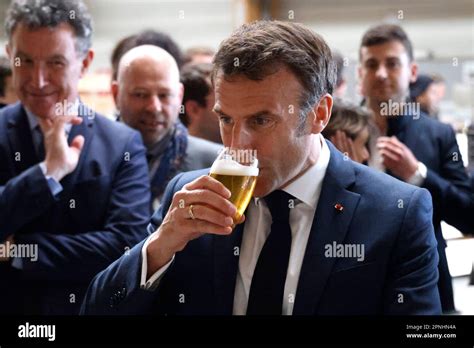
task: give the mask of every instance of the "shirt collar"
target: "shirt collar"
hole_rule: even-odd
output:
[[[316,204],[322,188],[322,183],[326,173],[330,157],[330,151],[323,136],[319,134],[319,137],[315,137],[315,141],[320,141],[321,145],[320,153],[317,162],[308,169],[305,173],[285,187],[284,186],[283,190],[314,209],[316,209]]]
[[[37,117],[26,108],[25,109],[29,123],[30,127],[30,129],[32,132],[37,128],[38,124],[38,122]]]
[[[24,108],[26,112],[30,127],[31,133],[35,130],[39,123],[38,121],[38,117],[25,107]],[[79,112],[79,99],[77,99],[74,103],[72,107],[73,114],[75,114],[79,115],[78,110]],[[66,134],[69,134],[72,127],[72,123],[65,123],[64,127]]]
[[[314,209],[316,209],[316,205],[322,188],[322,185],[330,159],[330,151],[324,138],[320,133],[319,136],[314,137],[315,141],[320,141],[321,145],[320,153],[317,162],[308,169],[307,169],[305,173],[285,187],[281,189],[290,194],[298,200],[308,205]],[[255,198],[255,203],[258,203],[259,198]]]

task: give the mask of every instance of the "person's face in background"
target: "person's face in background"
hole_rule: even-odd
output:
[[[172,68],[167,61],[158,61],[149,57],[145,56],[134,60],[119,75],[119,81],[112,84],[112,92],[121,118],[127,125],[140,131],[145,145],[150,146],[155,144],[165,136],[174,126],[178,117],[183,95],[183,87],[179,80],[179,73],[177,68]]]
[[[437,113],[439,109],[439,103],[440,101],[438,91],[436,88],[435,83],[431,83],[425,91],[415,99],[420,104],[420,108],[425,111],[429,114],[432,115]]]
[[[433,110],[435,114],[439,113],[440,109],[440,105],[446,94],[446,85],[444,81],[438,81],[440,82],[435,82],[430,85],[434,91]]]
[[[195,54],[192,56],[192,60],[187,64],[200,64],[204,63],[208,64],[212,64],[213,59],[213,55],[207,54]]]
[[[368,149],[369,134],[369,130],[367,126],[359,133],[353,141],[354,146],[354,150],[356,154],[356,158],[359,163],[363,163],[367,162],[370,156]]]
[[[1,102],[5,104],[12,104],[18,101],[18,98],[15,92],[15,88],[13,82],[13,76],[9,76],[5,78],[4,83],[5,81],[4,92],[4,96],[0,98]]]
[[[410,61],[407,53],[402,43],[398,41],[390,41],[385,43],[361,48],[361,59],[358,71],[361,87],[361,94],[368,99],[371,104],[378,105],[382,103],[387,103],[390,99],[393,102],[404,102],[408,94],[410,82],[416,81],[417,67],[415,63]]]
[[[92,50],[83,55],[79,54],[75,48],[76,39],[73,29],[69,24],[63,23],[53,28],[42,28],[30,30],[27,26],[20,23],[13,32],[11,39],[6,48],[9,57],[12,61],[13,83],[16,94],[26,108],[38,117],[47,118],[53,118],[59,115],[55,115],[55,107],[57,103],[63,104],[65,102],[74,103],[78,97],[78,86],[79,80],[85,72],[92,61],[93,55]]]
[[[348,157],[352,160],[363,164],[367,162],[370,156],[368,149],[369,135],[369,127],[366,126],[354,134],[353,130],[345,129],[342,128],[329,130],[323,133],[336,147],[340,151],[347,157]]]
[[[287,68],[282,68],[276,72],[259,81],[254,81],[242,76],[237,76],[225,79],[222,72],[217,73],[215,80],[215,96],[216,100],[214,109],[219,115],[221,134],[224,146],[239,149],[249,149],[256,150],[260,171],[254,194],[257,197],[262,197],[276,189],[283,187],[293,180],[318,159],[320,147],[312,142],[319,141],[319,137],[313,137],[312,134],[321,132],[329,119],[332,103],[332,99],[328,94],[323,97],[314,112],[308,112],[308,116],[302,128],[299,119],[299,103],[302,86],[294,75]]]
[[[340,85],[335,87],[333,94],[333,97],[338,98],[344,98],[345,95],[347,90],[347,84],[345,80],[343,80],[340,84]]]
[[[206,107],[203,108],[202,113],[202,124],[201,129],[202,127],[202,133],[206,135],[206,139],[219,143],[222,142],[220,134],[220,128],[218,116],[216,114],[213,110],[214,105],[215,101],[214,91],[212,89],[206,97]]]
[[[435,89],[437,97],[437,102],[439,103],[445,97],[446,93],[446,86],[445,82],[441,81],[437,82],[435,82],[432,84],[434,89]]]

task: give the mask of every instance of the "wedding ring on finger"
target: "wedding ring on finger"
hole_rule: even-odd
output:
[[[193,212],[193,205],[190,205],[188,209],[188,212],[191,219],[194,220],[196,219]]]

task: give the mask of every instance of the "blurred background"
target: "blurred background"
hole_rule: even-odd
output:
[[[145,29],[155,29],[169,34],[180,46],[182,50],[195,46],[205,46],[216,49],[221,41],[242,23],[261,18],[271,18],[299,22],[308,26],[324,37],[328,43],[344,57],[344,74],[347,84],[346,97],[358,102],[356,73],[359,47],[362,34],[372,25],[382,22],[390,22],[402,25],[412,41],[415,49],[415,57],[423,73],[436,73],[444,78],[447,92],[441,104],[440,119],[453,123],[459,130],[472,122],[474,93],[472,87],[474,80],[474,2],[470,0],[399,0],[395,1],[375,0],[339,0],[335,1],[309,0],[102,0],[85,0],[94,18],[93,48],[96,54],[90,73],[83,81],[82,88],[83,95],[98,93],[105,101],[109,96],[110,55],[117,42],[128,35],[137,33]],[[95,107],[108,115],[113,109],[112,102]],[[3,20],[10,0],[0,0],[0,12]],[[4,47],[6,39],[4,30],[1,30],[0,41]]]
[[[382,22],[389,22],[401,25],[407,32],[414,46],[416,59],[420,67],[420,72],[441,77],[444,82],[445,93],[439,107],[438,120],[451,124],[456,131],[458,141],[466,166],[474,169],[474,0],[339,0],[335,1],[309,0],[291,1],[285,0],[86,0],[93,17],[94,25],[93,47],[96,54],[91,70],[80,83],[81,98],[94,109],[112,117],[114,113],[114,106],[110,92],[111,70],[110,56],[117,42],[127,36],[149,28],[167,33],[177,42],[183,51],[193,46],[204,46],[215,49],[240,24],[258,19],[278,19],[303,23],[324,37],[330,46],[342,55],[344,63],[344,78],[347,84],[344,97],[359,103],[357,80],[358,49],[362,35],[369,27]],[[450,270],[453,276],[456,306],[463,314],[474,314],[474,286],[469,285],[474,259],[474,239],[465,237],[457,230],[444,223],[443,232],[448,240],[447,252]],[[0,0],[0,13],[3,21],[9,0]],[[0,39],[2,46],[6,43],[5,33],[2,29]]]

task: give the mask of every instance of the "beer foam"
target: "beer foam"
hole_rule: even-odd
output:
[[[209,173],[214,174],[222,175],[245,176],[258,176],[259,172],[259,168],[251,166],[246,166],[242,165],[235,161],[227,159],[222,159],[214,162]]]

